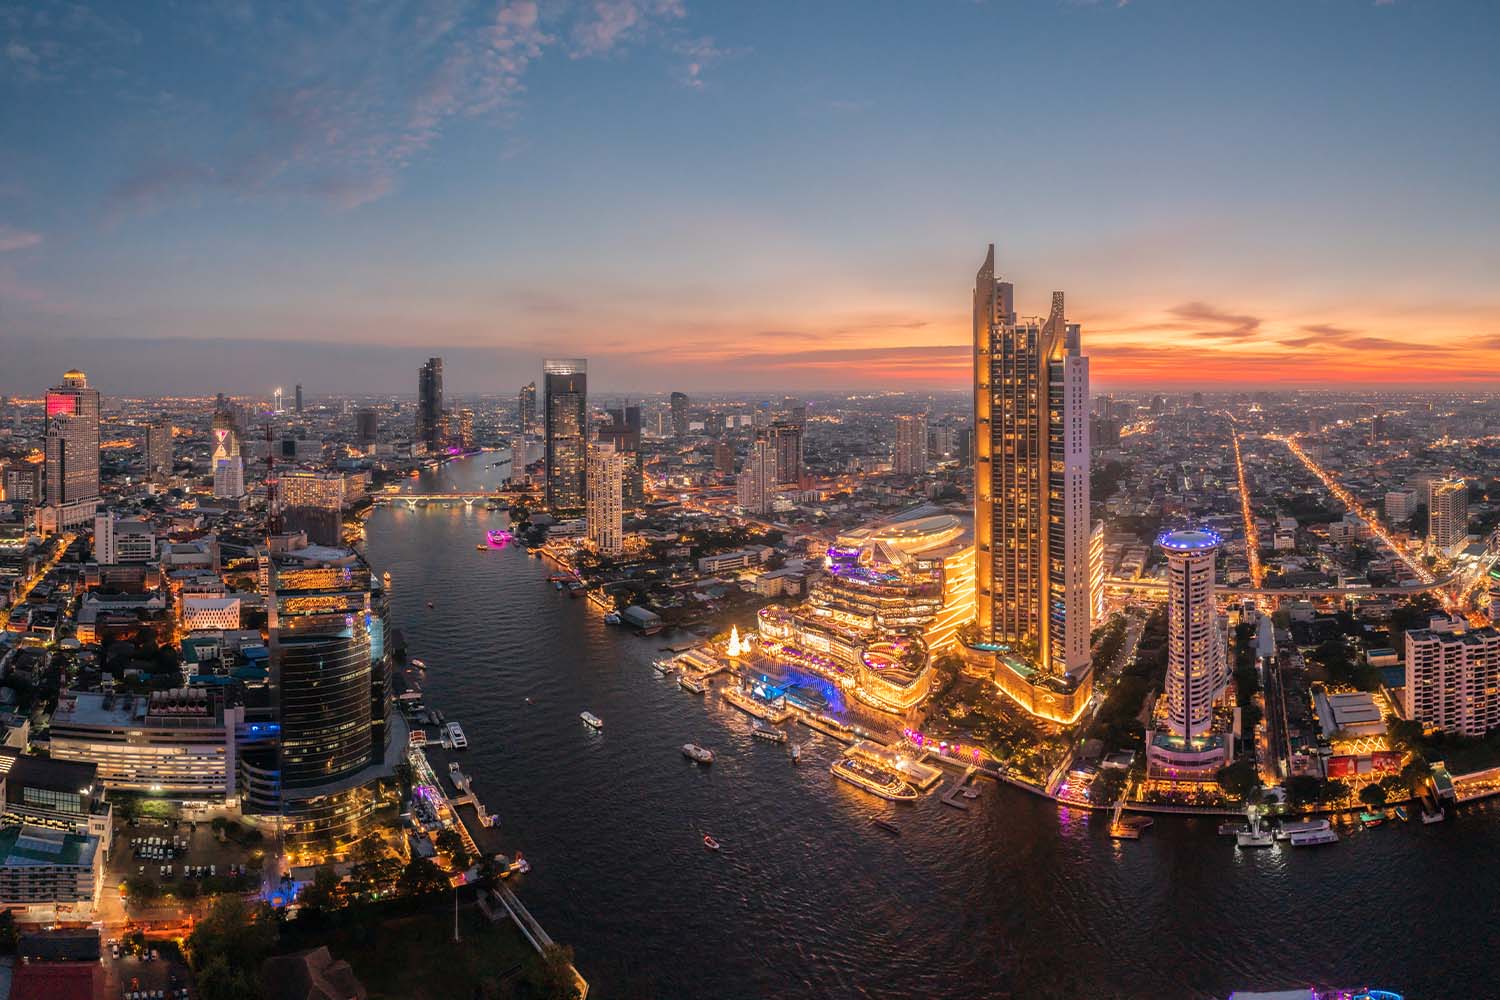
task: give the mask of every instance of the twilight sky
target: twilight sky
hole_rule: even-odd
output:
[[[1025,312],[1045,312],[1051,289],[1065,289],[1099,388],[1405,384],[1491,387],[1500,370],[1500,8],[1493,0],[752,0],[630,0],[92,3],[15,0],[0,7],[0,392],[34,393],[76,363],[107,393],[265,390],[301,380],[309,392],[413,390],[422,358],[444,354],[450,392],[507,391],[537,375],[542,355],[586,356],[601,391],[957,387],[969,379],[969,288],[989,241]]]

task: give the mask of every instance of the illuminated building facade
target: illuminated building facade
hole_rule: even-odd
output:
[[[760,432],[750,444],[745,461],[736,481],[738,505],[751,513],[770,514],[776,490],[776,459],[774,447],[766,435]]]
[[[601,444],[590,448],[587,472],[586,526],[588,539],[600,554],[617,557],[624,551],[623,530],[623,488],[628,457],[614,450],[612,446]]]
[[[100,393],[89,387],[86,374],[75,369],[64,373],[63,383],[48,390],[45,399],[45,476],[44,501],[46,505],[59,511],[59,527],[67,527],[86,522],[92,518],[100,487],[99,459],[100,453]]]
[[[1091,627],[1096,626],[1103,622],[1105,617],[1105,594],[1104,590],[1105,570],[1105,523],[1101,520],[1093,523],[1089,538],[1089,568]]]
[[[1405,718],[1448,732],[1479,738],[1500,726],[1500,634],[1492,625],[1480,628],[1420,629],[1405,632],[1406,675],[1403,693]]]
[[[598,430],[597,440],[599,444],[611,446],[616,452],[626,456],[622,497],[625,509],[637,509],[644,501],[644,455],[641,448],[641,411],[639,406],[625,405],[610,411],[611,422]]]
[[[774,453],[774,481],[781,485],[800,485],[803,477],[804,462],[803,425],[799,420],[772,421],[768,430]]]
[[[545,500],[551,512],[574,512],[584,509],[586,493],[586,457],[588,426],[587,381],[587,363],[585,359],[549,359],[544,362],[544,426],[546,473]]]
[[[925,414],[905,414],[896,417],[896,434],[893,452],[893,471],[899,475],[922,475],[926,473],[928,464],[927,433],[927,420]]]
[[[928,505],[840,536],[827,552],[829,574],[815,582],[806,600],[793,609],[773,604],[758,614],[762,651],[829,677],[870,707],[900,714],[916,706],[930,693],[932,656],[952,641],[953,629],[942,626],[949,570],[966,564],[968,528],[963,519]]]
[[[1435,480],[1428,484],[1428,516],[1429,520],[1428,539],[1430,546],[1445,553],[1468,538],[1468,485],[1462,477],[1450,480]]]
[[[518,420],[520,428],[523,433],[528,432],[536,426],[537,402],[537,387],[535,382],[531,382],[521,388],[518,394]]]
[[[1207,781],[1228,759],[1228,735],[1215,725],[1215,704],[1220,700],[1228,680],[1225,625],[1215,602],[1215,567],[1222,540],[1216,533],[1204,530],[1178,530],[1164,533],[1156,540],[1167,560],[1168,659],[1162,724],[1154,731],[1146,751],[1152,776]]]
[[[1081,354],[1079,325],[1065,321],[1062,293],[1054,293],[1048,319],[1017,321],[1012,284],[995,278],[993,244],[976,278],[973,302],[975,431],[975,602],[978,639],[966,655],[972,659],[993,658],[997,683],[1008,693],[1024,691],[1023,708],[1045,703],[1049,719],[1065,704],[1063,721],[1072,722],[1087,704],[1092,684],[1089,655],[1090,607],[1089,542],[1088,359]],[[1024,688],[1039,686],[1051,693],[1040,701]]]

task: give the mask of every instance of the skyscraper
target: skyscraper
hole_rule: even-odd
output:
[[[629,458],[609,444],[598,444],[589,448],[587,467],[586,527],[588,539],[602,555],[617,556],[623,552],[623,492],[625,472]]]
[[[374,409],[363,408],[355,411],[355,435],[357,444],[367,446],[376,442],[378,434],[378,415]]]
[[[169,421],[157,420],[147,425],[145,450],[146,466],[145,472],[148,479],[153,482],[160,483],[170,478],[174,468],[173,427]]]
[[[523,433],[530,431],[536,424],[537,390],[537,384],[533,381],[522,387],[518,395],[518,416],[520,428]]]
[[[896,416],[896,437],[893,452],[893,472],[902,475],[924,475],[927,471],[928,459],[927,436],[927,420],[925,414],[910,414]]]
[[[441,430],[443,423],[443,360],[439,357],[431,357],[419,370],[418,397],[415,423],[417,439],[427,444],[429,448],[436,448],[442,444]]]
[[[1468,488],[1465,480],[1460,477],[1449,480],[1434,480],[1429,483],[1428,491],[1429,545],[1440,551],[1446,551],[1468,537]]]
[[[776,468],[774,447],[764,434],[758,434],[748,450],[744,464],[736,482],[738,504],[749,512],[760,514],[766,514],[771,512],[775,491]]]
[[[1062,292],[1054,293],[1049,318],[1016,320],[1013,285],[995,278],[993,244],[976,278],[973,308],[974,327],[976,610],[979,637],[988,643],[1006,646],[1034,662],[1042,677],[1064,676],[1076,683],[1089,674],[1089,616],[1088,541],[1089,536],[1088,361],[1081,353],[1079,326],[1065,321]],[[1082,706],[1070,703],[1068,715]]]
[[[45,461],[46,468],[44,498],[45,505],[59,509],[59,527],[88,522],[93,516],[93,502],[99,497],[100,419],[100,393],[89,387],[86,375],[75,368],[65,373],[62,384],[49,389],[46,398]]]
[[[774,454],[774,481],[778,484],[800,485],[803,474],[803,425],[796,421],[774,421],[769,428],[769,435]]]
[[[304,412],[304,406],[303,387],[300,383],[295,385],[294,394],[294,407],[296,413],[301,414]]]
[[[544,362],[544,404],[546,483],[545,498],[548,507],[552,512],[581,510],[585,504],[586,454],[588,426],[586,359],[549,359]]]
[[[639,406],[626,405],[609,411],[611,422],[598,430],[597,439],[599,443],[609,445],[626,457],[624,472],[623,502],[626,509],[638,508],[644,501],[644,455],[641,448],[641,411]]]
[[[1405,632],[1406,673],[1403,693],[1405,718],[1451,732],[1480,739],[1500,725],[1500,634],[1493,626],[1465,629],[1461,619],[1439,628],[1416,629]]]
[[[243,460],[241,456],[240,437],[233,414],[227,409],[219,409],[214,414],[211,423],[211,462],[214,480],[213,495],[217,498],[237,498],[245,495]]]
[[[688,432],[689,416],[688,410],[689,404],[689,397],[683,392],[672,392],[670,398],[670,404],[673,434],[674,438],[679,439],[685,438]]]

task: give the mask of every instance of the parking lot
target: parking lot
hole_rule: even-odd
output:
[[[159,954],[153,959],[151,948],[154,942],[147,942],[147,950],[139,957],[129,954],[118,939],[111,939],[111,943],[104,948],[105,997],[126,1000],[189,1000],[194,994],[187,984],[191,981],[187,969],[171,958]]]
[[[121,823],[116,825],[108,870],[108,884],[115,887],[132,880],[147,880],[155,885],[156,893],[188,897],[254,888],[259,883],[259,869],[263,861],[263,848],[258,845],[244,845],[229,839],[221,842],[208,823],[142,819],[135,824]]]

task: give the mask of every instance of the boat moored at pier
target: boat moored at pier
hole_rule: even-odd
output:
[[[834,776],[882,798],[894,801],[916,801],[920,794],[895,771],[877,764],[863,757],[843,755],[831,765],[830,770]]]

